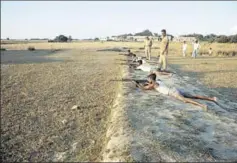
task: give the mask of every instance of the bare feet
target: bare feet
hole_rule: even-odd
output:
[[[217,102],[218,101],[217,97],[213,97],[213,101]]]

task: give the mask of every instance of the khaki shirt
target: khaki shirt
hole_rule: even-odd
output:
[[[149,40],[145,39],[144,42],[145,47],[151,47],[152,45],[152,40]]]
[[[162,41],[161,41],[160,53],[162,53],[165,49],[166,47],[166,45],[169,46],[169,40],[168,37],[166,36],[162,38]],[[168,47],[167,47],[166,51],[164,52],[164,54],[168,54]],[[168,45],[167,44],[168,44]]]

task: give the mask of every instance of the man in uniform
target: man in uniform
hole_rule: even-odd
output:
[[[160,50],[159,65],[160,63],[159,68],[160,70],[161,68],[161,66],[163,70],[166,70],[167,68],[167,58],[168,52],[169,40],[166,34],[166,30],[164,29],[160,32],[162,32],[162,37]]]
[[[153,40],[148,38],[150,37],[146,37],[145,41],[144,42],[145,46],[144,44],[146,58],[150,60],[151,54],[152,41]]]

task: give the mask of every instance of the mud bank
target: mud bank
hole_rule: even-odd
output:
[[[198,101],[209,106],[208,112],[203,111],[200,107],[184,103],[171,97],[165,96],[154,91],[142,91],[136,88],[130,83],[123,84],[124,95],[122,98],[124,102],[123,107],[114,111],[112,118],[112,124],[107,136],[111,138],[108,144],[109,149],[115,149],[108,153],[103,161],[122,161],[120,152],[129,150],[130,159],[134,161],[147,161],[151,162],[164,161],[232,161],[237,160],[237,123],[236,119],[237,115],[237,103],[222,99],[218,100],[218,105],[212,102],[204,101]],[[157,77],[169,86],[174,86],[189,93],[210,96],[208,90],[204,90],[200,85],[194,85],[188,76],[182,76],[176,74],[171,77],[161,76]],[[126,78],[143,79],[147,76],[147,72],[137,71],[131,71],[125,75]],[[211,95],[221,98],[220,92],[212,92]],[[123,129],[129,127],[129,130]]]
[[[130,127],[129,126],[128,117],[126,109],[127,107],[125,101],[126,94],[128,90],[126,88],[127,84],[121,83],[120,82],[119,86],[116,100],[115,100],[111,113],[109,125],[106,134],[107,143],[103,151],[103,162],[120,162],[131,161],[130,152],[130,144],[132,139],[131,136],[133,135]],[[122,69],[122,77],[126,77],[128,76],[128,72],[127,68],[124,67],[124,69]]]

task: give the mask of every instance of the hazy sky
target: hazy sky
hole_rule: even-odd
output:
[[[160,30],[164,28],[171,34],[176,35],[192,33],[210,34],[211,33],[228,35],[237,33],[237,1],[211,1],[207,2],[199,1],[195,2],[179,1],[180,2],[172,1],[165,2],[159,1],[96,1],[92,2],[88,1],[29,1],[31,2],[23,1],[16,2],[10,1],[1,1],[1,38],[6,38],[6,37],[18,39],[31,38],[54,38],[56,35],[63,34],[67,36],[70,35],[74,38],[86,38],[103,37],[120,34],[140,32],[145,29],[149,29],[160,34]]]

